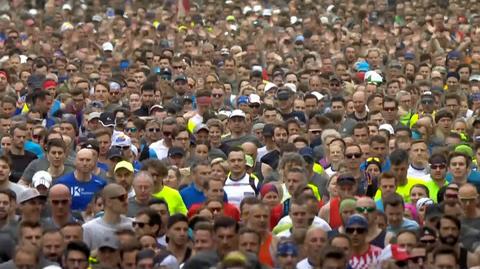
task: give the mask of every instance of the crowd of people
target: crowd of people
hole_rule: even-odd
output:
[[[480,1],[470,0],[225,0],[126,0],[3,0],[0,9],[0,269],[76,269],[97,268],[120,269],[272,268],[285,269],[455,269],[480,268]]]

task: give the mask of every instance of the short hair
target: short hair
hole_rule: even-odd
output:
[[[410,188],[410,194],[413,188],[421,188],[425,190],[427,198],[428,197],[430,197],[430,193],[428,187],[423,184],[419,183],[414,185]]]
[[[47,152],[49,152],[50,151],[52,147],[57,147],[62,148],[65,152],[66,148],[66,145],[62,138],[60,139],[55,138],[50,140],[47,143]]]
[[[147,207],[147,208],[142,209],[135,215],[137,216],[142,215],[146,215],[149,219],[149,225],[155,225],[155,224],[159,226],[159,231],[162,226],[162,222],[161,217],[156,211],[152,209]]]
[[[3,154],[1,155],[0,156],[0,161],[2,161],[6,163],[9,167],[11,170],[12,166],[12,163],[11,158],[7,155]]]
[[[463,157],[465,158],[467,167],[469,167],[471,163],[472,160],[471,159],[469,156],[463,153],[459,152],[453,152],[449,154],[448,159],[448,165],[450,165],[452,159],[456,157]]]
[[[2,189],[4,190],[0,190],[0,194],[4,194],[8,196],[9,197],[9,201],[12,202],[12,201],[16,201],[16,196],[17,196],[15,192],[13,190],[9,189]]]
[[[450,215],[446,215],[444,214],[440,219],[437,224],[437,230],[440,230],[441,226],[441,220],[444,219],[448,220],[452,222],[456,225],[459,230],[461,229],[461,222],[457,217]]]
[[[261,237],[259,233],[255,230],[254,230],[246,227],[242,227],[242,229],[241,227],[238,233],[240,237],[241,235],[246,234],[254,234],[256,235],[258,239],[258,243],[261,244]]]
[[[396,239],[398,239],[398,238],[401,234],[408,233],[412,234],[417,240],[417,242],[419,238],[419,234],[414,230],[403,229],[399,231],[396,235]]]
[[[444,255],[448,255],[453,256],[455,260],[455,264],[458,264],[458,256],[454,248],[444,245],[439,245],[433,252],[433,256],[434,260],[435,260],[437,256]]]
[[[190,168],[192,172],[196,172],[196,169],[200,166],[206,166],[210,167],[211,166],[209,161],[206,159],[201,159],[194,161],[194,162],[191,166],[191,168]]]
[[[408,163],[408,152],[402,149],[396,149],[390,154],[390,158],[391,164],[396,165],[400,165],[406,163]]]
[[[178,213],[177,214],[171,215],[168,220],[167,227],[167,229],[169,229],[177,223],[182,222],[184,222],[188,224],[188,219],[185,215]]]
[[[351,239],[348,235],[340,233],[338,234],[337,234],[329,239],[329,244],[331,247],[333,240],[335,240],[337,238],[341,238],[346,239],[349,243],[350,246],[351,244]]]
[[[451,119],[452,121],[454,117],[453,115],[450,111],[443,109],[439,109],[435,114],[435,123],[438,123],[441,118],[445,118],[446,117]]]
[[[396,206],[401,205],[403,208],[404,206],[404,202],[403,197],[396,193],[392,193],[383,198],[383,203],[385,211],[386,210],[388,205],[389,206],[396,207]]]
[[[142,166],[141,171],[148,171],[148,169],[152,169],[160,175],[158,176],[162,178],[167,176],[168,174],[168,170],[165,164],[161,161],[157,159],[147,159],[142,162]]]
[[[77,241],[72,241],[68,243],[66,247],[64,252],[64,256],[65,258],[68,257],[69,253],[73,251],[77,251],[82,253],[85,257],[87,260],[90,256],[90,250],[88,246],[87,246],[85,242],[76,240]]]
[[[329,247],[324,248],[321,253],[320,263],[320,267],[323,267],[323,265],[327,259],[343,260],[345,264],[347,262],[346,257],[346,256],[343,250],[338,248],[329,246]]]
[[[193,230],[196,231],[201,230],[210,232],[212,235],[214,231],[213,227],[213,224],[209,222],[205,221],[200,221],[195,224]]]
[[[232,218],[230,217],[221,215],[216,218],[214,222],[214,226],[213,228],[215,233],[221,228],[233,228],[235,229],[235,233],[238,233],[239,227],[238,223]]]
[[[375,135],[371,137],[370,138],[370,145],[374,143],[374,142],[376,143],[383,144],[387,144],[387,141],[385,137],[380,135]]]
[[[379,180],[379,184],[381,183],[382,179],[393,179],[391,178],[395,179],[396,178],[395,175],[389,172],[384,172],[380,174],[379,178],[378,182]]]

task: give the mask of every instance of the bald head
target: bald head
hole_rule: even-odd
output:
[[[49,199],[52,199],[52,197],[56,197],[60,196],[65,197],[70,197],[70,191],[68,187],[62,184],[56,184],[50,188],[48,195]]]
[[[460,187],[459,192],[459,198],[462,199],[474,199],[478,198],[478,192],[475,186],[471,184],[468,183]]]
[[[361,197],[359,197],[356,202],[356,207],[371,207],[375,208],[376,206],[375,202],[374,201],[371,197],[365,196]]]
[[[254,143],[250,142],[246,142],[242,144],[242,149],[244,150],[245,154],[249,155],[253,157],[256,157],[257,155],[257,147]]]

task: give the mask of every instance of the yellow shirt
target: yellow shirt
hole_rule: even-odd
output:
[[[413,186],[417,184],[427,185],[425,181],[421,179],[409,177],[407,177],[407,184],[406,184],[402,186],[397,186],[396,193],[403,197],[405,203],[409,203],[410,201],[410,191],[412,187]],[[380,200],[381,198],[381,191],[379,188],[375,196],[375,200]]]
[[[188,211],[179,192],[176,190],[172,188],[164,185],[161,191],[154,194],[153,193],[153,197],[159,199],[163,199],[167,202],[170,215],[176,214],[179,213],[186,215]]]
[[[437,197],[438,191],[439,191],[441,187],[439,187],[435,181],[431,180],[425,183],[425,186],[428,188],[429,192],[430,199],[432,199],[436,204],[437,202]],[[445,181],[444,186],[448,185],[448,183],[449,182]]]

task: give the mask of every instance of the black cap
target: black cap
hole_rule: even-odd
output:
[[[277,91],[277,95],[276,96],[278,100],[288,100],[291,96],[292,93],[290,89],[286,88],[281,88]]]
[[[122,158],[122,153],[121,149],[120,149],[116,147],[112,147],[108,150],[107,155],[108,159],[112,159],[113,158],[118,157]]]
[[[181,80],[186,81],[187,81],[187,77],[185,75],[181,74],[177,76],[176,76],[174,80],[174,82]]]
[[[115,124],[114,118],[112,113],[107,112],[103,112],[100,116],[99,122],[105,127],[113,127]]]
[[[425,236],[432,236],[436,238],[437,236],[435,230],[434,230],[431,228],[427,226],[425,226],[420,230],[420,234],[419,238],[421,238]]]
[[[180,155],[182,157],[186,156],[185,155],[185,152],[183,148],[179,147],[173,147],[169,149],[168,153],[168,157],[172,157]]]
[[[92,149],[96,151],[98,154],[99,150],[99,146],[98,142],[94,139],[89,138],[84,142],[81,144],[81,148],[84,149]]]
[[[337,180],[337,185],[342,185],[346,184],[350,185],[354,185],[356,182],[354,177],[350,175],[340,175],[338,179]]]
[[[438,206],[439,205],[432,204],[430,205],[428,205],[425,210],[425,219],[427,220],[431,218],[437,217],[441,217],[443,214],[441,210]]]

